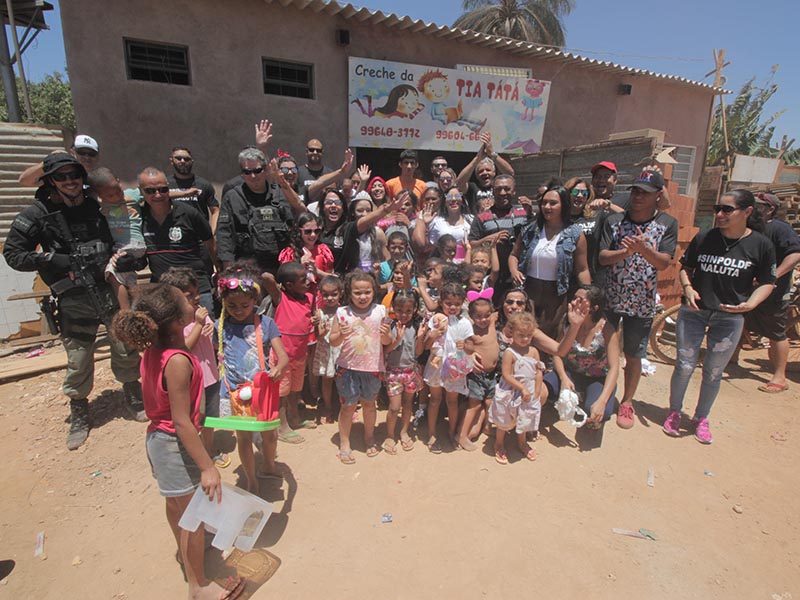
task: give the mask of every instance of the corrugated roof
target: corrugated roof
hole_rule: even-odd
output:
[[[559,50],[509,38],[493,36],[470,30],[458,29],[417,20],[404,16],[361,8],[348,4],[340,4],[334,1],[316,0],[264,0],[268,3],[276,3],[282,6],[312,11],[359,22],[382,26],[412,33],[418,33],[430,36],[499,50],[513,54],[582,65],[587,68],[594,70],[646,77],[697,87],[713,92],[728,93],[712,85],[678,76],[658,73],[644,69],[629,67],[611,62],[594,59]]]

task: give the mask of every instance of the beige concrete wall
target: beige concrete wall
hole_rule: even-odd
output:
[[[100,11],[95,1],[70,0],[61,7],[67,59],[80,131],[95,136],[102,147],[103,161],[127,181],[147,163],[164,168],[170,148],[178,143],[189,146],[196,156],[196,171],[219,184],[237,171],[235,156],[241,146],[252,143],[254,122],[263,117],[275,122],[274,148],[285,149],[302,161],[306,139],[318,136],[326,145],[325,163],[336,167],[347,144],[347,60],[349,55],[453,68],[458,63],[530,67],[535,77],[553,81],[543,143],[544,150],[603,141],[611,132],[647,128],[666,131],[666,142],[699,147],[694,180],[698,180],[712,95],[708,92],[676,83],[596,71],[552,60],[537,60],[419,34],[406,34],[377,26],[359,24],[257,0],[191,0],[106,2]],[[123,37],[185,45],[189,47],[192,86],[182,86],[126,80]],[[262,79],[262,56],[315,64],[315,100],[264,95]],[[351,44],[345,48],[335,45],[335,29],[344,27],[351,31]],[[633,84],[632,96],[617,96],[619,83]]]

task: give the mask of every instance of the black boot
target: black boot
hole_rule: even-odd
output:
[[[148,420],[145,411],[142,396],[142,390],[140,381],[134,381],[132,382],[127,382],[123,384],[124,402],[125,407],[134,419],[139,422],[147,422]]]
[[[88,404],[88,399],[70,399],[70,406],[71,411],[70,420],[70,428],[67,439],[67,446],[69,450],[74,450],[80,447],[87,439],[90,427]]]

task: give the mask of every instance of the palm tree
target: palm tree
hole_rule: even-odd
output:
[[[560,47],[565,46],[565,33],[561,17],[569,14],[574,7],[574,0],[463,0],[463,7],[466,12],[453,23],[453,28],[469,29],[487,34],[517,39],[530,42]]]

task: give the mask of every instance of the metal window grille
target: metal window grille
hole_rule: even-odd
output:
[[[181,85],[191,85],[188,52],[188,47],[161,43],[125,39],[125,56],[128,78],[138,80]]]
[[[267,94],[310,99],[314,99],[313,76],[313,65],[268,59],[263,59],[264,94]]]

